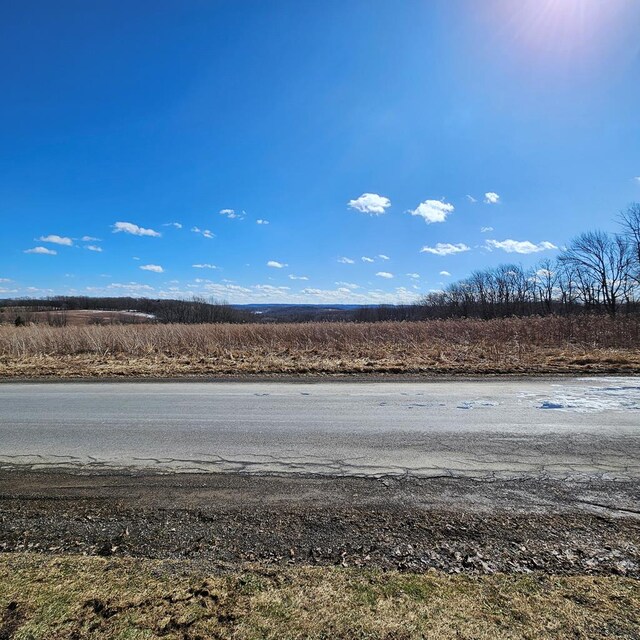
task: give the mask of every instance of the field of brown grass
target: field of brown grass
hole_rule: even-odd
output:
[[[22,327],[0,326],[0,377],[106,377],[129,376],[147,377],[272,375],[405,374],[409,375],[611,373],[640,373],[640,318],[634,317],[581,316],[513,318],[489,320],[459,319],[417,322],[272,324],[221,324],[197,325],[157,324],[53,327],[38,325]]]

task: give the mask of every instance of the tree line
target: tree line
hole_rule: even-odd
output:
[[[515,264],[504,264],[492,269],[477,270],[467,278],[451,284],[442,291],[428,293],[418,305],[421,317],[467,316],[489,318],[511,315],[546,315],[554,313],[604,312],[614,316],[622,312],[638,311],[639,306],[640,284],[640,204],[633,204],[619,216],[620,230],[617,234],[597,230],[581,233],[564,248],[555,260],[545,259],[529,270]]]

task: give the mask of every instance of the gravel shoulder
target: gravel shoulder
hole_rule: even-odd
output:
[[[198,561],[221,573],[254,562],[276,566],[334,566],[422,572],[435,569],[449,573],[480,574],[541,572],[547,574],[640,576],[640,484],[636,481],[601,481],[579,482],[554,480],[480,481],[445,478],[420,480],[259,476],[235,474],[125,475],[121,474],[81,475],[59,472],[0,472],[0,551]]]

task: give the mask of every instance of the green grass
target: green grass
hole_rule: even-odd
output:
[[[0,639],[28,640],[73,638],[112,639],[185,638],[254,639],[331,639],[335,638],[392,640],[465,638],[472,639],[529,638],[640,638],[640,583],[632,579],[617,577],[518,575],[467,576],[430,573],[422,575],[335,568],[279,568],[252,566],[240,571],[211,575],[196,565],[183,562],[95,558],[72,556],[53,557],[34,554],[7,554],[0,557]]]

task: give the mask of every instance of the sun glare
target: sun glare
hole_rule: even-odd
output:
[[[617,33],[626,28],[625,14],[631,13],[632,0],[499,0],[501,20],[521,45],[541,56],[595,55],[615,39]]]

